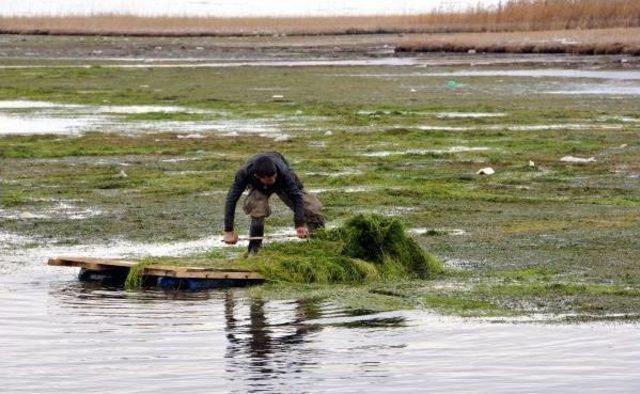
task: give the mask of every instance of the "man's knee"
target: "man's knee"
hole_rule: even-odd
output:
[[[305,220],[310,230],[318,229],[324,227],[325,221],[324,216],[322,213],[322,205],[318,198],[313,193],[304,192],[303,197],[305,213]]]
[[[270,216],[271,212],[268,200],[269,197],[261,192],[256,190],[252,190],[249,194],[244,201],[243,209],[245,213],[253,218],[264,218]]]

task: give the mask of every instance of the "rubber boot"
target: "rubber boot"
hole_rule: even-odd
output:
[[[262,217],[260,218],[252,218],[250,228],[250,237],[263,237],[264,233],[264,218]],[[250,240],[248,247],[248,253],[250,256],[256,254],[262,246],[262,239],[258,240]]]

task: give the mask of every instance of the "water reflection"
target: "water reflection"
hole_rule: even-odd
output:
[[[107,288],[77,282],[72,276],[53,270],[0,277],[0,378],[4,392],[77,393],[83,392],[154,393],[161,391],[184,392],[403,392],[430,391],[526,393],[552,390],[558,392],[639,392],[640,382],[636,373],[640,356],[640,331],[637,324],[598,323],[566,325],[530,324],[500,324],[438,316],[422,311],[381,313],[365,310],[349,312],[335,305],[320,301],[277,301],[254,298],[244,288],[192,293],[173,291],[126,292],[117,288]]]
[[[249,313],[249,323],[247,327],[240,326],[235,316],[238,299],[234,296],[232,291],[227,291],[225,301],[225,311],[226,329],[228,342],[225,356],[228,361],[226,371],[234,376],[246,377],[249,392],[265,390],[278,391],[276,383],[280,378],[290,379],[303,371],[306,367],[313,366],[316,362],[309,352],[303,352],[301,346],[306,342],[309,335],[321,330],[321,325],[307,324],[307,320],[321,317],[321,311],[317,301],[295,301],[292,320],[277,324],[270,324],[265,310],[266,303],[263,299],[254,298],[250,300]],[[246,352],[247,360],[241,354]]]

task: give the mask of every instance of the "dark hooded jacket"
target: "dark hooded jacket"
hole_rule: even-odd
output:
[[[233,183],[227,195],[225,207],[225,216],[224,223],[225,231],[233,231],[236,204],[243,192],[248,188],[251,190],[256,189],[268,196],[274,193],[285,193],[293,203],[294,217],[295,226],[299,227],[305,224],[302,193],[303,185],[291,169],[285,158],[279,152],[264,152],[251,157],[247,161],[237,172]],[[269,157],[275,165],[277,174],[276,181],[273,185],[264,185],[254,175],[253,166],[258,158],[265,156]]]

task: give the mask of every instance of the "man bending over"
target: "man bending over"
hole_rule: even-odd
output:
[[[224,234],[224,242],[228,244],[235,244],[238,240],[238,236],[234,229],[234,220],[236,204],[244,190],[249,188],[249,193],[244,202],[243,209],[245,213],[251,217],[250,237],[261,238],[250,240],[248,250],[250,255],[257,253],[261,246],[264,233],[264,222],[266,217],[270,216],[269,198],[274,192],[293,211],[296,233],[299,238],[308,238],[309,232],[324,227],[324,218],[321,212],[322,206],[316,196],[305,191],[302,183],[290,167],[285,158],[279,152],[264,152],[251,157],[237,172],[233,183],[227,195],[225,207]]]

